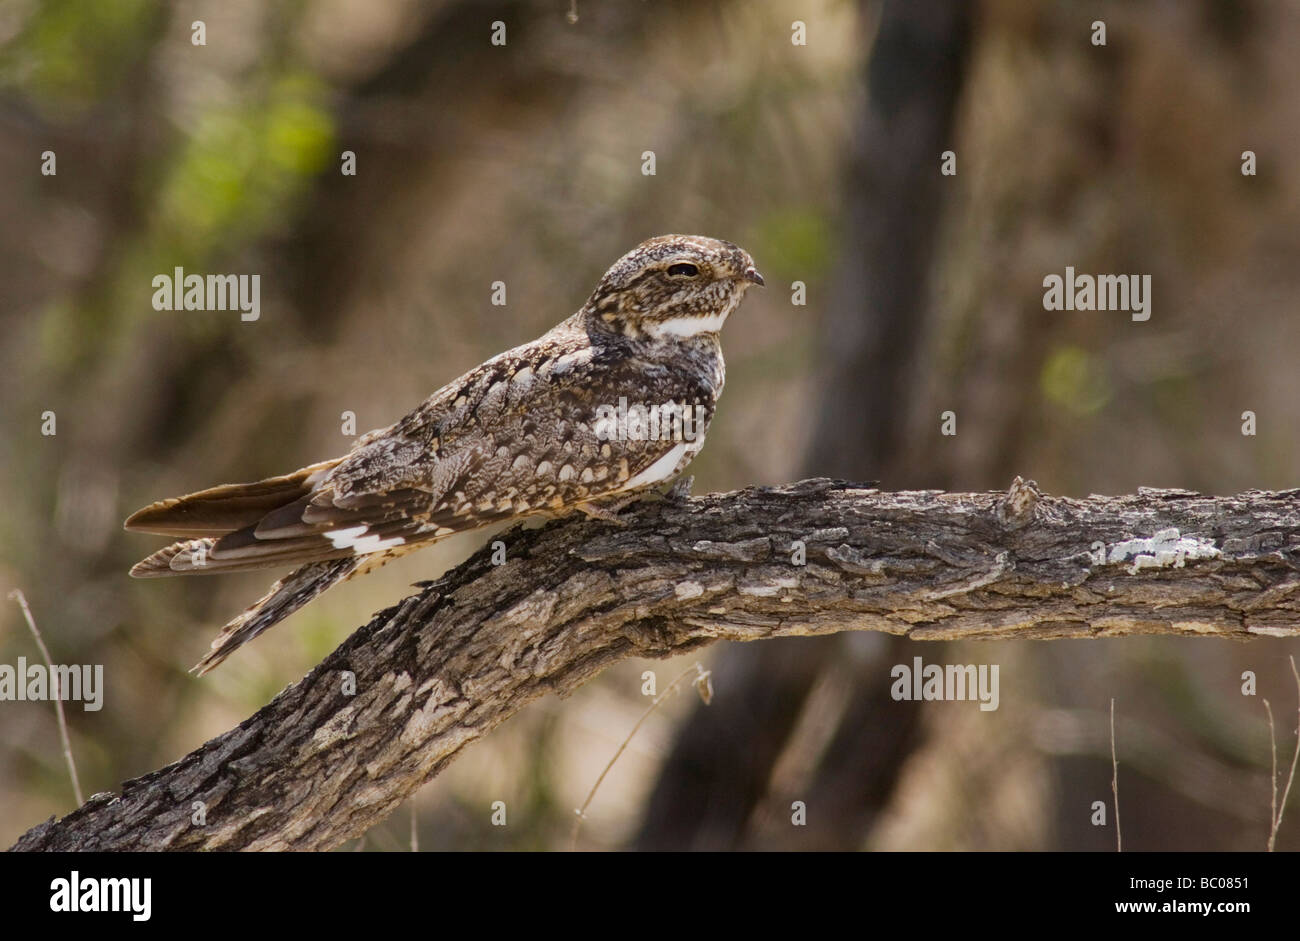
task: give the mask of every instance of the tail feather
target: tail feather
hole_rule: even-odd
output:
[[[194,565],[193,560],[208,555],[216,540],[210,537],[176,542],[155,552],[138,562],[129,571],[131,577],[139,578],[160,577],[173,575],[182,570],[203,573],[209,571],[230,571],[230,569],[212,570]],[[175,561],[179,568],[173,569],[171,564]]]
[[[272,586],[269,592],[223,628],[206,657],[193,670],[201,675],[216,667],[236,649],[286,617],[338,582],[368,571],[451,530],[417,513],[433,499],[428,492],[412,489],[394,491],[373,505],[356,510],[332,506],[333,490],[316,488],[341,458],[309,466],[286,476],[245,484],[225,485],[152,504],[129,517],[126,529],[178,536],[179,540],[138,562],[129,573],[135,577],[228,573],[279,567],[295,569]],[[308,521],[302,518],[310,507],[325,516]],[[321,506],[312,505],[313,493]]]
[[[350,577],[365,560],[361,557],[354,556],[349,558],[309,563],[276,582],[266,595],[225,626],[212,644],[212,650],[191,670],[199,676],[214,669],[239,647],[251,640],[289,615],[335,584]]]
[[[181,540],[155,552],[134,565],[129,573],[132,577],[145,578],[200,574],[223,574],[259,570],[277,566],[302,565],[306,563],[346,558],[355,555],[351,548],[336,549],[323,539],[299,540],[283,545],[268,545],[257,553],[236,553],[228,556],[222,553],[219,540],[211,536],[198,539]]]
[[[184,496],[162,500],[141,509],[128,518],[124,525],[126,530],[184,537],[218,536],[256,524],[268,513],[309,493],[317,482],[343,459],[337,458],[306,467],[287,475],[250,483],[221,485]]]

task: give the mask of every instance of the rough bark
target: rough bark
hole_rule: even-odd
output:
[[[507,562],[495,567],[487,549],[361,627],[316,669],[246,721],[167,767],[125,784],[120,796],[100,793],[67,817],[36,826],[14,845],[19,850],[326,849],[365,832],[475,740],[545,693],[567,694],[611,664],[629,657],[667,657],[714,642],[871,629],[929,640],[1091,637],[1157,633],[1223,637],[1300,636],[1300,490],[1211,498],[1186,491],[1142,490],[1136,495],[1079,499],[1043,496],[1018,478],[1008,493],[882,492],[824,479],[644,505],[624,515],[625,524],[570,520],[506,535]],[[791,564],[794,540],[806,544],[806,565]],[[194,824],[195,802],[202,802],[206,823]]]

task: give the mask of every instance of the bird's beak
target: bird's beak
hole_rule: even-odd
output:
[[[759,286],[764,286],[765,282],[763,276],[759,273],[755,267],[751,266],[746,268],[743,274],[744,279]]]

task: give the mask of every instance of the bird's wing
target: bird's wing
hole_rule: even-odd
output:
[[[648,390],[646,377],[618,356],[603,357],[578,337],[558,329],[537,342],[503,353],[446,386],[394,426],[367,434],[347,457],[324,465],[309,487],[283,488],[287,499],[271,508],[259,504],[257,519],[231,532],[178,543],[150,556],[131,571],[138,576],[219,572],[324,561],[400,548],[538,512],[559,512],[605,497],[654,485],[680,467],[700,443],[666,437],[601,439],[596,419],[598,406],[617,407],[620,396],[638,402]],[[712,396],[665,369],[652,383],[658,401],[674,401],[701,409],[700,436],[711,414]],[[175,501],[170,512],[149,517],[155,527],[183,517],[188,500],[204,503],[212,515],[213,490]],[[227,500],[249,502],[263,483],[223,488]]]

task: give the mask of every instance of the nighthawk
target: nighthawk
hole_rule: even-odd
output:
[[[194,671],[206,674],[238,648],[330,587],[400,555],[457,533],[541,513],[556,515],[578,510],[603,519],[640,493],[680,474],[701,446],[726,374],[718,333],[751,285],[764,283],[749,254],[733,243],[699,236],[665,235],[642,243],[611,266],[581,309],[538,339],[498,355],[449,383],[396,423],[361,436],[349,454],[259,482],[224,485],[152,504],[129,517],[124,528],[181,538],[132,567],[133,577],[222,573],[291,565],[297,568],[224,628]],[[694,411],[693,434],[612,434],[597,421],[597,412],[624,401],[652,408],[670,403]]]

